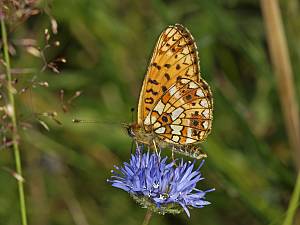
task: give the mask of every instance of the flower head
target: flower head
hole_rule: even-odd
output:
[[[194,207],[197,208],[201,208],[211,203],[205,200],[206,193],[215,190],[213,189],[203,191],[196,188],[197,183],[204,178],[201,176],[200,169],[204,162],[203,160],[200,166],[194,170],[195,162],[184,162],[182,159],[177,166],[175,162],[167,163],[167,157],[162,158],[155,153],[142,153],[138,147],[136,154],[132,155],[129,163],[125,162],[121,168],[115,166],[116,171],[112,170],[112,176],[110,180],[108,180],[113,186],[121,189],[131,194],[134,199],[144,207],[149,208],[153,211],[163,214],[167,213],[171,213],[175,214],[184,211],[190,216],[188,208]]]

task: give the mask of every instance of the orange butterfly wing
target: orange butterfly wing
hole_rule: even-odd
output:
[[[154,128],[154,132],[164,141],[175,144],[187,144],[202,141],[207,136],[211,129],[212,111],[213,105],[211,92],[208,85],[200,76],[200,69],[197,49],[193,38],[189,31],[181,25],[177,24],[176,25],[167,27],[161,34],[158,40],[145,77],[140,95],[138,107],[138,124],[142,125],[146,131]],[[189,92],[194,102],[185,99]],[[207,108],[200,104],[203,99],[207,102]],[[171,115],[178,114],[178,119]],[[178,126],[181,126],[179,130]]]
[[[138,123],[142,124],[144,119],[153,107],[156,99],[161,98],[164,90],[168,89],[171,85],[175,83],[178,76],[188,77],[193,80],[198,81],[200,77],[199,70],[200,72],[196,47],[193,39],[190,33],[182,26],[177,24],[174,26],[169,26],[162,32],[154,49],[154,52],[150,62],[140,95],[138,107]]]

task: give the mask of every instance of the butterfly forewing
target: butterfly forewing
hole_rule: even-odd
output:
[[[180,25],[176,24],[175,26],[170,26],[162,32],[155,47],[153,55],[150,62],[140,95],[138,111],[138,123],[142,124],[144,120],[151,110],[158,99],[160,99],[165,91],[175,83],[178,77],[185,77],[199,82],[200,76],[199,62],[195,43],[189,31]]]
[[[211,90],[206,82],[201,78],[200,73],[198,54],[194,40],[189,31],[181,25],[168,26],[161,34],[158,40],[145,77],[140,95],[138,109],[138,124],[142,126],[144,131],[149,133],[153,132],[154,136],[159,138],[160,141],[174,145],[186,145],[204,141],[210,132],[212,124],[213,102]]]

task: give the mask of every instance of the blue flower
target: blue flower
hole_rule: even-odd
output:
[[[129,163],[125,162],[122,167],[115,166],[115,171],[112,169],[112,177],[108,180],[113,186],[121,189],[131,194],[132,197],[143,207],[148,208],[155,212],[162,214],[169,213],[177,214],[184,210],[190,218],[190,214],[188,208],[201,208],[211,203],[207,201],[205,199],[206,192],[207,193],[215,190],[213,189],[203,191],[196,188],[196,185],[199,181],[205,179],[201,176],[200,169],[204,162],[204,159],[198,168],[194,170],[195,162],[185,162],[181,159],[178,166],[175,162],[167,163],[167,157],[162,158],[156,153],[142,153],[138,147],[136,153],[132,155]]]

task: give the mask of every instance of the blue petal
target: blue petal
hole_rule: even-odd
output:
[[[179,203],[182,207],[186,213],[189,218],[190,218],[190,214],[188,209],[183,203],[179,202]]]
[[[195,188],[198,182],[203,179],[200,172],[200,169],[204,162],[203,160],[197,169],[194,169],[195,161],[187,163],[181,159],[177,167],[173,161],[169,163],[167,161],[167,157],[162,158],[155,153],[150,153],[148,150],[146,153],[142,153],[142,148],[137,148],[136,153],[131,156],[129,163],[127,162],[123,163],[123,166],[119,167],[115,166],[115,171],[112,171],[112,175],[108,182],[115,187],[136,195],[148,197],[159,207],[171,203],[180,204],[190,218],[190,214],[188,208],[190,206],[198,208],[201,208],[211,203],[205,200],[205,195],[209,192],[214,191],[214,189],[203,191]]]

